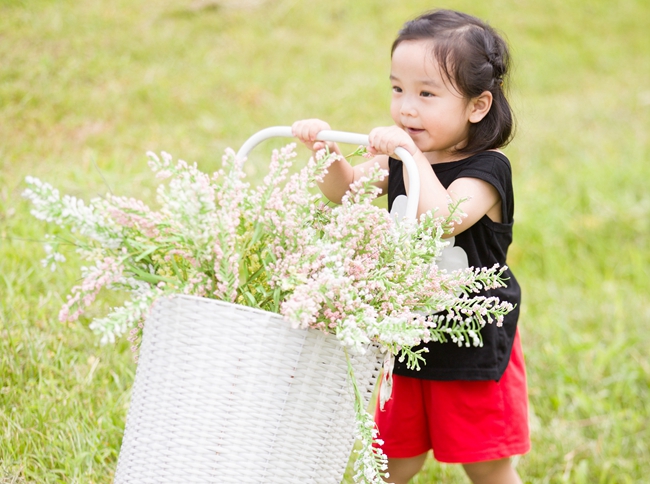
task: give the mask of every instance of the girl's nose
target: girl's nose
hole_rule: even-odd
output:
[[[407,98],[402,101],[400,108],[400,113],[405,116],[415,116],[417,113],[416,106],[415,108],[415,103],[411,100]]]

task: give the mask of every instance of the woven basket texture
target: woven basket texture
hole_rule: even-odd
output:
[[[347,365],[344,351],[336,337],[319,331],[294,329],[276,314],[210,299],[188,296],[176,296],[156,301],[146,323],[124,436],[115,477],[115,484],[206,483],[340,483],[354,445],[355,423],[352,388],[347,376]],[[351,357],[359,387],[368,403],[381,367],[378,351],[372,346],[365,355]]]

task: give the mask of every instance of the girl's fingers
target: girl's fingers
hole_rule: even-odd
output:
[[[369,140],[372,150],[369,150],[371,154],[378,154],[393,155],[395,151],[398,147],[402,147],[409,149],[413,143],[409,135],[401,129],[395,126],[391,127],[382,127],[373,129],[370,133]]]
[[[394,141],[394,136],[389,129],[383,128],[374,128],[369,135],[369,141],[371,146],[376,153],[372,154],[384,154],[391,155],[396,147]]]
[[[303,142],[306,143],[314,143],[319,132],[331,129],[328,123],[317,119],[310,119],[308,120],[303,120],[293,123],[292,128],[292,134]]]
[[[299,121],[292,125],[292,132],[294,136],[298,138],[302,141],[309,141],[309,129],[308,125],[303,122]]]
[[[307,127],[303,121],[299,121],[292,124],[292,134],[297,138],[304,142],[308,140],[308,132]]]

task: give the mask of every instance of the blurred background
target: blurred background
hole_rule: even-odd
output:
[[[209,172],[217,170],[225,147],[237,148],[257,130],[308,117],[324,118],[335,129],[366,133],[375,126],[390,124],[389,47],[403,22],[431,8],[452,8],[479,16],[501,31],[509,40],[515,64],[509,88],[518,123],[517,135],[506,151],[513,164],[516,197],[515,240],[508,259],[524,290],[520,327],[528,367],[533,450],[516,463],[525,483],[645,483],[650,472],[650,358],[649,238],[650,206],[650,3],[646,0],[487,0],[483,1],[291,0],[114,0],[0,0],[0,483],[112,483],[135,367],[127,342],[102,347],[86,325],[112,302],[110,294],[78,324],[58,323],[57,312],[77,277],[80,264],[70,250],[69,261],[55,273],[40,267],[45,234],[56,230],[32,218],[22,194],[25,175],[37,176],[69,194],[88,199],[109,191],[153,202],[155,185],[146,163],[145,151],[166,151]],[[466,483],[461,468],[431,462],[416,482]],[[290,141],[279,139],[259,146],[246,167],[252,183],[265,175],[271,148]]]

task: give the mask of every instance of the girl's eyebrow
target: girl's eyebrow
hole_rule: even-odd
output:
[[[435,80],[428,78],[423,78],[425,79],[418,80],[417,83],[426,85],[434,87],[440,87],[439,82],[438,84]],[[391,74],[388,78],[392,81],[399,81],[399,80],[395,75]]]
[[[434,80],[430,79],[426,79],[418,81],[422,84],[423,84],[434,87],[440,87],[439,83]]]

